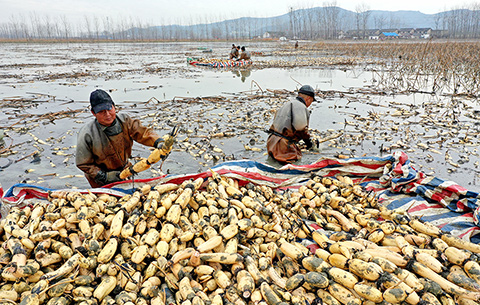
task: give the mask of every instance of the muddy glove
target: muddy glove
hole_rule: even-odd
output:
[[[164,139],[161,137],[157,139],[154,143],[153,147],[159,149],[161,148],[164,142]]]
[[[312,148],[313,144],[310,138],[305,138],[307,139],[303,139],[304,142],[307,150],[310,150]]]
[[[319,152],[319,144],[317,139],[314,139],[313,142],[310,138],[306,140],[305,141],[306,147],[309,151],[314,152]]]
[[[119,181],[121,181],[120,176],[121,171],[110,171],[106,173],[106,181],[107,183],[111,183]]]
[[[319,148],[318,145],[315,144],[313,145],[312,146],[309,150],[309,151],[314,152],[319,152]]]
[[[103,185],[108,184],[119,181],[121,181],[120,176],[121,171],[109,171],[107,172],[103,171],[99,171],[95,178],[95,181]]]

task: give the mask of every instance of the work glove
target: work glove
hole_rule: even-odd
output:
[[[161,137],[159,137],[154,143],[154,148],[160,149],[162,146],[164,142],[164,139]]]
[[[99,171],[96,176],[95,179],[95,181],[102,185],[109,184],[115,182],[123,180],[121,179],[120,178],[120,171],[109,171],[107,172],[103,171]]]
[[[314,152],[319,152],[319,147],[316,145],[312,145],[312,146],[309,150],[309,151]]]
[[[118,182],[116,181],[121,181],[120,176],[121,171],[110,171],[106,173],[106,180],[107,184],[109,183]]]
[[[305,144],[305,148],[308,150],[310,150],[313,145],[313,144],[310,138],[305,138],[307,139],[303,139],[303,140]]]
[[[313,142],[310,138],[306,140],[304,140],[306,145],[306,149],[312,152],[319,152],[319,144],[317,139],[314,139]]]

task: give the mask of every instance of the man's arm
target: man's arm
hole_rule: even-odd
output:
[[[161,143],[161,137],[151,128],[143,126],[139,119],[133,119],[129,117],[125,117],[125,124],[129,131],[129,133],[133,140],[141,144],[152,147],[158,147]]]
[[[76,166],[92,179],[94,179],[101,170],[95,163],[91,148],[92,140],[90,136],[85,134],[81,131],[77,139],[76,152]]]
[[[300,139],[302,139],[305,143],[307,149],[309,149],[312,145],[312,143],[310,135],[307,128],[304,128],[306,129],[300,131],[296,131],[296,136]]]
[[[242,52],[237,60],[238,61],[242,60],[243,58],[244,60],[245,55],[246,54]]]

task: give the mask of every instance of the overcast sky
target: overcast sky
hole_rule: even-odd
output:
[[[67,17],[73,22],[84,20],[85,16],[96,16],[100,18],[108,17],[113,19],[118,18],[131,18],[154,25],[171,24],[186,24],[210,22],[247,16],[254,17],[269,17],[281,15],[287,13],[290,7],[297,8],[306,8],[323,6],[324,3],[331,3],[335,0],[320,1],[274,0],[165,0],[0,0],[0,23],[8,22],[12,17],[26,17],[34,13],[42,17],[57,18],[61,16]],[[403,10],[414,10],[429,14],[433,14],[457,6],[468,5],[475,2],[460,2],[449,0],[403,0],[399,1],[375,0],[358,1],[352,0],[337,0],[336,5],[342,8],[354,11],[359,4],[364,4],[373,10],[386,10],[390,11]]]

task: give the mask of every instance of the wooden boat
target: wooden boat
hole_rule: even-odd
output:
[[[239,67],[248,66],[252,64],[252,60],[242,60],[238,61],[234,60],[216,59],[193,58],[192,58],[188,57],[190,58],[187,58],[187,63],[194,66],[205,66],[215,68],[220,68]]]

